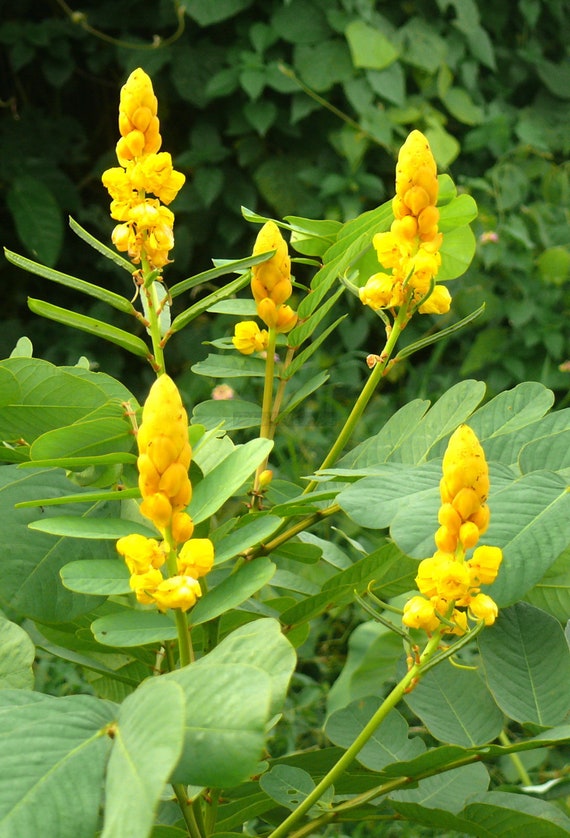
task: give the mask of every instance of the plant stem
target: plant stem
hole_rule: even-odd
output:
[[[532,785],[532,781],[521,760],[518,754],[512,753],[507,756],[509,756],[523,785],[528,786]],[[511,744],[505,730],[502,730],[498,737],[500,742],[505,746],[510,746]]]
[[[141,260],[143,275],[143,283],[141,287],[141,294],[145,295],[147,302],[150,335],[152,343],[154,360],[153,367],[158,375],[165,373],[164,351],[161,343],[160,324],[158,310],[160,303],[156,288],[156,281],[149,278],[153,272],[143,251],[141,254]]]
[[[193,661],[194,657],[190,636],[187,615],[179,608],[174,609],[178,640],[180,667],[186,666]],[[176,546],[172,536],[171,529],[169,525],[165,530],[164,535],[164,540],[169,548],[166,561],[169,577],[176,576],[178,572]]]
[[[270,328],[268,334],[268,343],[266,353],[266,358],[261,422],[259,438],[273,439],[274,431],[274,424],[272,420],[272,409],[274,382],[275,366],[275,350],[277,333],[275,328]],[[267,459],[259,465],[256,471],[253,490],[254,494],[254,499],[259,490],[259,483],[260,477],[267,465]]]
[[[192,806],[192,804],[188,801],[186,789],[184,785],[180,783],[171,785],[175,794],[185,822],[188,829],[188,834],[193,838],[204,838],[198,826]]]
[[[335,462],[352,434],[355,427],[362,415],[386,369],[388,362],[400,335],[408,320],[407,316],[408,306],[403,304],[397,315],[382,352],[359,396],[355,403],[351,412],[332,447],[323,461],[318,471],[326,469]],[[311,492],[317,485],[317,481],[310,481],[303,493]]]
[[[284,838],[290,834],[291,827],[315,804],[329,787],[335,783],[354,760],[358,754],[390,712],[399,702],[407,690],[412,687],[421,676],[424,664],[427,664],[437,649],[441,640],[441,633],[438,629],[428,643],[418,661],[412,665],[406,674],[387,696],[381,705],[350,746],[336,763],[295,810],[274,830],[269,834],[268,838]]]
[[[340,510],[340,506],[335,503],[326,508],[305,516],[299,521],[269,541],[251,549],[242,554],[244,558],[248,561],[262,555],[267,555],[276,549],[291,538],[323,519],[334,514]]]

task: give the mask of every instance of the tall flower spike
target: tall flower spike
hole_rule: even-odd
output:
[[[141,68],[132,72],[121,91],[119,110],[119,129],[121,136],[115,149],[120,166],[106,170],[101,178],[111,197],[111,217],[120,222],[112,232],[112,240],[119,251],[126,252],[133,263],[138,264],[144,254],[152,269],[162,268],[169,260],[168,255],[174,244],[173,228],[174,214],[167,208],[185,182],[185,175],[173,169],[171,155],[166,152],[159,153],[162,141],[157,113],[157,101],[150,78]]]
[[[137,462],[139,473],[139,486],[143,500],[140,507],[142,513],[152,521],[165,539],[161,545],[154,539],[134,534],[119,539],[115,548],[124,559],[131,574],[130,585],[140,603],[146,605],[155,604],[161,612],[173,607],[186,612],[202,593],[198,579],[209,572],[214,563],[214,546],[208,538],[192,539],[194,526],[185,508],[190,501],[192,489],[188,474],[192,453],[188,438],[188,419],[177,386],[167,375],[162,375],[153,384],[143,407],[142,421],[137,436],[139,455]],[[168,570],[169,575],[165,578],[162,570]]]
[[[432,556],[420,562],[415,580],[421,596],[414,595],[404,606],[403,623],[412,628],[420,628],[430,633],[438,629],[447,634],[464,634],[468,627],[467,618],[481,620],[487,625],[492,625],[499,611],[491,597],[480,592],[480,586],[491,584],[495,581],[502,558],[502,552],[497,546],[478,546],[470,559],[466,559],[467,552],[473,548],[488,527],[490,514],[486,503],[489,490],[488,468],[483,448],[470,426],[462,425],[452,434],[443,458],[443,474],[440,484],[441,505],[438,515],[440,526],[435,535],[437,549]]]
[[[440,314],[449,311],[451,298],[446,286],[433,284],[441,263],[440,248],[443,235],[438,231],[439,211],[436,206],[438,194],[437,168],[427,138],[419,131],[413,130],[400,150],[396,170],[396,194],[392,202],[394,219],[389,232],[375,234],[373,244],[382,267],[387,270],[373,275],[360,290],[361,301],[375,310],[387,308],[396,309],[408,302],[419,304],[419,312]]]

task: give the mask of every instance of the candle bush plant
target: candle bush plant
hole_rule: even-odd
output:
[[[459,380],[434,403],[416,397],[363,439],[353,440],[373,394],[396,365],[477,319],[480,309],[442,330],[433,319],[453,306],[452,281],[466,270],[474,253],[475,201],[438,172],[427,138],[413,129],[399,151],[393,199],[345,223],[296,217],[269,219],[243,208],[244,221],[259,227],[252,255],[217,261],[212,268],[168,287],[168,265],[175,248],[173,201],[184,180],[162,148],[157,102],[149,75],[137,68],[120,93],[118,164],[103,174],[116,224],[112,249],[71,221],[82,240],[126,271],[124,295],[7,251],[8,261],[49,281],[88,295],[124,315],[125,329],[37,298],[28,300],[32,312],[99,337],[150,366],[157,376],[148,393],[137,394],[84,360],[62,368],[33,357],[30,340],[21,339],[10,357],[0,363],[3,553],[0,575],[0,712],[3,721],[0,781],[0,836],[139,838],[344,835],[401,825],[471,835],[566,835],[570,831],[564,754],[570,742],[570,656],[564,628],[568,614],[570,412],[552,411],[553,395],[539,382],[525,382],[486,401],[484,381]],[[317,396],[336,370],[321,368],[318,350],[347,316],[345,301],[351,293],[386,333],[385,345],[370,347],[366,383],[313,475],[285,467],[277,442],[290,414]],[[294,735],[304,668],[310,661],[315,628],[330,619],[352,628],[345,660],[326,698],[324,717],[308,742]],[[194,405],[169,374],[164,347],[205,312],[236,316],[235,332],[216,337],[211,355],[192,369],[227,386],[212,399]],[[34,688],[33,661],[40,654],[68,662],[84,674],[82,693],[54,696]],[[187,293],[222,277],[232,277],[195,299]],[[294,277],[297,264],[314,271],[308,287]],[[235,399],[229,380],[253,395]],[[422,336],[406,341],[410,321]],[[261,404],[252,400],[261,381]]]

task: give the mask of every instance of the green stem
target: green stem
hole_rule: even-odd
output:
[[[175,608],[174,611],[177,630],[180,663],[180,667],[184,667],[193,661],[194,657],[190,636],[187,614],[179,608]],[[177,576],[178,572],[176,547],[172,537],[171,528],[167,527],[164,533],[164,540],[169,548],[166,561],[169,577]]]
[[[269,541],[251,549],[242,554],[244,559],[248,561],[263,555],[267,555],[296,535],[321,520],[334,514],[340,510],[340,506],[335,503],[328,507],[304,517],[299,521]]]
[[[403,304],[397,315],[379,360],[375,365],[339,435],[321,465],[318,471],[324,470],[333,464],[340,455],[369,402],[386,369],[389,360],[399,337],[408,320],[407,314],[408,306]],[[304,493],[310,492],[318,485],[317,481],[312,481],[304,488]]]
[[[141,254],[141,259],[143,275],[143,284],[141,288],[141,294],[145,294],[147,300],[147,304],[149,319],[149,328],[153,351],[153,366],[157,374],[161,376],[165,371],[164,351],[161,343],[160,324],[158,310],[160,303],[156,289],[156,281],[151,279],[151,275],[156,272],[151,269],[144,253]]]
[[[517,753],[512,753],[507,756],[509,756],[523,785],[528,786],[532,785],[532,781],[521,760]],[[499,735],[499,741],[505,746],[510,746],[511,743],[504,729]]]
[[[305,799],[267,838],[284,838],[290,834],[291,827],[299,821],[320,798],[328,788],[336,782],[348,767],[356,758],[358,754],[390,712],[399,702],[407,690],[414,686],[416,681],[421,677],[424,664],[427,664],[438,647],[441,640],[441,631],[436,631],[417,662],[413,664],[406,674],[385,699],[376,712],[351,745]]]
[[[203,838],[203,835],[198,826],[192,806],[192,804],[188,801],[186,789],[183,784],[178,783],[172,785],[175,794],[185,822],[188,830],[188,834],[193,838]]]
[[[261,422],[259,438],[273,439],[274,425],[272,421],[272,409],[274,382],[275,366],[275,352],[277,333],[275,328],[270,328],[268,334],[268,343],[266,353],[266,358]],[[266,469],[267,463],[267,459],[259,465],[256,471],[253,490],[254,495],[259,492],[259,482],[262,472]]]

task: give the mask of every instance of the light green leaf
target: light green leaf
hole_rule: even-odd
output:
[[[570,542],[570,494],[567,489],[567,481],[552,472],[538,471],[523,476],[490,495],[491,523],[483,538],[484,543],[500,546],[503,550],[503,562],[491,592],[492,596],[502,606],[513,604],[538,582]]]
[[[234,495],[262,462],[267,458],[273,446],[273,441],[265,439],[256,439],[236,447],[219,465],[215,467],[195,486],[189,512],[195,524],[207,519],[221,507],[225,501]]]
[[[358,699],[377,694],[382,684],[393,679],[396,666],[402,652],[402,638],[380,623],[373,621],[368,621],[357,626],[350,636],[348,644],[348,654],[342,671],[332,686],[327,696],[327,708],[329,715]]]
[[[98,642],[108,646],[127,647],[141,646],[152,643],[160,643],[177,638],[176,626],[171,615],[152,611],[133,610],[129,608],[122,608],[121,610],[97,619],[91,625],[92,633]]]
[[[376,466],[387,461],[400,446],[405,445],[406,440],[414,430],[430,406],[430,402],[426,400],[414,399],[394,413],[382,427],[378,433],[361,443],[338,462],[339,467],[348,468],[363,468]]]
[[[484,682],[476,671],[454,668],[449,662],[444,662],[428,672],[415,689],[405,697],[406,703],[413,712],[419,716],[433,736],[443,742],[468,746],[478,746],[497,738],[503,727],[503,715],[495,703]]]
[[[104,322],[70,310],[39,300],[30,297],[27,302],[31,311],[37,314],[69,327],[77,329],[102,338],[140,357],[147,358],[149,354],[149,350],[145,343],[137,336]]]
[[[253,665],[240,663],[210,663],[207,656],[189,666],[163,676],[166,680],[175,682],[183,688],[186,698],[185,740],[181,759],[172,776],[171,781],[201,786],[230,787],[237,785],[254,773],[262,752],[271,699],[271,679],[263,669]]]
[[[35,657],[35,647],[26,631],[0,614],[0,690],[11,689],[32,689],[34,684],[34,673],[32,668]]]
[[[97,239],[86,230],[76,221],[70,216],[68,219],[69,226],[73,232],[95,250],[120,267],[131,275],[135,272],[136,268],[133,264],[125,259],[115,250],[109,247]]]
[[[280,418],[290,413],[307,398],[324,385],[329,378],[329,372],[320,372],[312,377],[301,387],[295,392],[291,394],[286,403],[285,407],[279,414]]]
[[[112,740],[102,732],[113,720],[114,708],[111,704],[89,696],[52,697],[24,690],[1,690],[0,695],[0,746],[2,769],[0,773],[0,833],[11,838],[27,838],[40,835],[44,838],[92,838],[97,829],[101,802],[103,776]]]
[[[265,362],[263,359],[249,356],[237,355],[216,355],[210,353],[204,361],[200,361],[193,365],[191,369],[193,373],[216,378],[253,377],[264,378],[265,374]]]
[[[178,332],[194,319],[202,314],[209,309],[209,307],[228,297],[230,297],[242,288],[248,283],[249,279],[248,275],[242,275],[229,283],[222,288],[215,291],[204,297],[184,311],[179,314],[173,321],[168,332],[170,334]]]
[[[354,20],[346,28],[345,33],[350,49],[354,66],[357,67],[381,70],[387,67],[398,57],[398,53],[393,44],[382,32],[361,20]]]
[[[289,380],[306,362],[317,350],[326,339],[334,330],[349,314],[344,314],[338,318],[318,335],[303,351],[298,354],[282,374],[284,379]]]
[[[64,226],[61,208],[52,192],[44,182],[30,175],[23,174],[16,177],[6,196],[6,201],[13,218],[19,236],[30,252],[50,266],[57,262],[62,247]]]
[[[570,426],[564,430],[533,440],[525,445],[521,452],[519,459],[519,466],[523,474],[532,471],[542,469],[560,472],[570,470]]]
[[[116,559],[81,561],[70,562],[61,569],[60,576],[65,587],[79,593],[101,595],[113,595],[131,593],[129,582],[130,576],[127,566],[118,556]]]
[[[300,768],[284,764],[279,764],[274,766],[260,778],[260,788],[277,803],[291,810],[295,810],[315,788],[315,783],[310,774]],[[316,817],[320,813],[327,810],[332,802],[334,791],[333,787],[329,787],[313,807],[309,808],[309,814]]]
[[[192,625],[197,625],[212,619],[240,605],[270,581],[276,571],[276,565],[265,556],[251,561],[245,564],[236,572],[227,577],[214,588],[208,591],[198,602],[190,614],[190,621]]]
[[[276,619],[265,618],[250,622],[236,629],[223,639],[221,643],[207,655],[207,659],[210,663],[223,664],[232,664],[239,663],[255,665],[265,671],[271,680],[271,695],[270,714],[274,715],[280,712],[286,698],[288,685],[296,665],[296,656],[292,645],[282,633],[280,624]]]
[[[101,838],[144,838],[151,833],[162,791],[181,754],[184,734],[185,712],[185,695],[181,687],[173,681],[155,678],[146,680],[134,693],[127,697],[121,706],[114,730],[113,746],[107,769],[105,792],[105,814]],[[160,725],[152,723],[160,707]],[[129,790],[129,805],[125,807],[125,788]]]
[[[99,540],[114,540],[134,533],[138,533],[147,537],[158,537],[158,533],[150,527],[140,523],[118,518],[105,518],[83,517],[68,515],[59,515],[59,516],[36,520],[28,525],[30,529],[37,531],[54,535],[75,538]]]
[[[59,569],[73,559],[110,558],[115,554],[112,544],[59,537],[29,529],[27,525],[38,517],[37,509],[14,509],[15,502],[47,495],[55,496],[67,493],[70,483],[60,471],[38,470],[23,472],[13,466],[6,466],[0,470],[0,524],[3,534],[4,559],[0,564],[0,601],[20,614],[45,623],[65,622],[97,606],[98,602],[92,598],[70,592],[62,586],[59,576]],[[87,506],[78,504],[77,509],[67,507],[65,511],[75,512],[78,521],[96,511]],[[107,507],[97,507],[97,513],[103,516],[112,512],[112,503]],[[57,519],[59,511],[56,507],[53,511],[53,520]]]
[[[562,838],[570,833],[570,820],[557,805],[530,796],[500,791],[476,795],[471,799],[463,812],[462,817],[468,819],[474,826],[472,833],[477,836],[483,835],[503,837],[525,834],[532,836],[544,836],[544,838]]]
[[[509,717],[521,723],[530,722],[545,726],[557,724],[565,718],[570,708],[570,653],[561,626],[555,618],[523,601],[510,608],[501,610],[496,623],[483,631],[478,640],[486,677],[491,691],[497,703]]]
[[[476,125],[481,123],[484,118],[484,113],[483,108],[475,103],[467,91],[463,88],[455,86],[451,86],[442,97],[442,101],[451,114],[458,120],[464,124],[471,125]]]
[[[251,318],[257,316],[257,308],[255,300],[243,298],[228,298],[215,303],[208,308],[208,313],[215,313],[235,315],[241,318]]]
[[[344,292],[344,287],[342,286],[305,320],[297,325],[288,335],[288,344],[293,347],[298,347],[310,337],[317,327]]]
[[[20,255],[5,249],[6,259],[13,264],[29,272],[82,293],[106,303],[117,310],[133,315],[135,310],[132,304],[128,299],[105,288],[67,274],[62,273],[44,265],[40,264]],[[128,263],[132,273],[134,266]]]
[[[250,548],[263,542],[281,526],[283,519],[273,514],[259,514],[251,513],[238,520],[237,527],[227,534],[223,531],[221,537],[217,537],[215,530],[209,534],[215,546],[215,561],[216,567]]]
[[[238,399],[229,399],[227,400],[209,400],[196,405],[192,414],[193,422],[202,424],[208,429],[218,428],[221,424],[225,431],[259,427],[261,423],[261,408],[259,404]]]
[[[403,716],[396,710],[392,710],[357,755],[357,760],[366,767],[377,772],[390,763],[413,758],[425,750],[425,745],[419,737],[412,739],[408,738],[409,728]],[[335,712],[328,719],[325,726],[326,735],[333,743],[346,749],[351,745],[371,719],[382,703],[382,699],[372,696],[354,701],[348,706]]]
[[[437,282],[452,280],[464,274],[471,263],[475,254],[476,242],[474,234],[470,227],[462,226],[452,230],[444,235],[440,250],[442,261],[441,266],[436,277]]]
[[[407,811],[398,804],[406,802],[418,804],[429,809],[440,809],[458,814],[466,802],[470,800],[475,793],[485,792],[489,786],[490,780],[489,773],[484,765],[479,763],[460,767],[450,771],[420,780],[416,788],[392,793],[389,797],[397,811]]]
[[[570,613],[570,546],[561,554],[539,582],[525,596],[526,601],[550,614],[563,623],[567,620]]]
[[[253,266],[267,260],[272,256],[274,251],[264,253],[238,260],[215,260],[220,262],[215,267],[188,278],[176,284],[170,288],[170,294],[173,299],[185,292],[201,284],[207,283],[216,278],[232,273],[243,273]],[[247,275],[244,279],[244,285],[247,281]]]
[[[131,426],[124,418],[124,408],[117,404],[109,403],[106,412],[116,414],[105,417],[80,420],[69,426],[55,429],[39,436],[34,442],[30,450],[31,460],[46,460],[99,457],[105,456],[108,462],[118,462],[111,459],[113,454],[122,456],[120,462],[124,462],[123,454],[132,450],[134,442]],[[133,462],[137,459],[134,454],[127,461]]]

